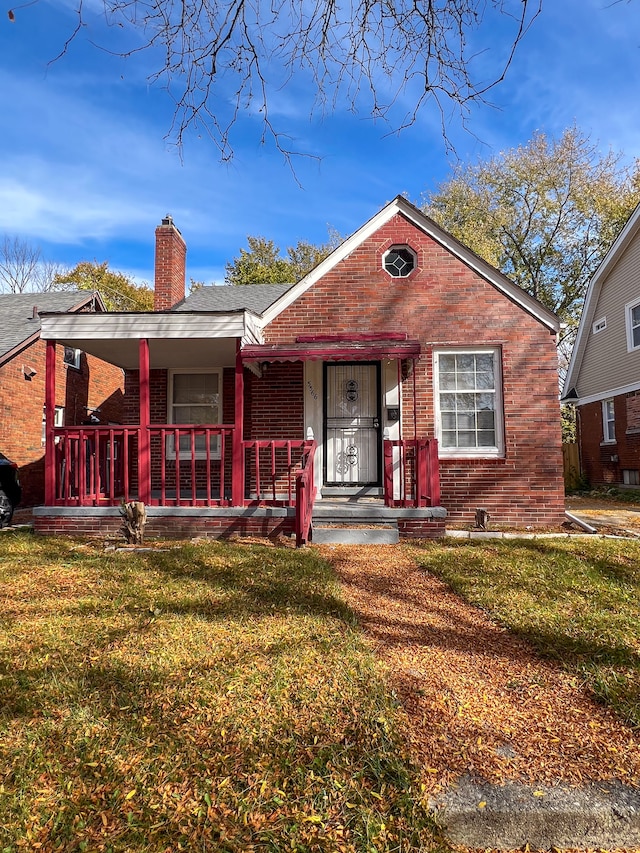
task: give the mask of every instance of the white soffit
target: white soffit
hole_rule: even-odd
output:
[[[245,312],[225,314],[193,312],[127,314],[123,313],[43,315],[41,319],[41,337],[45,340],[63,340],[69,344],[74,340],[127,339],[175,339],[242,338],[247,330]],[[255,331],[255,323],[251,323],[251,330]]]

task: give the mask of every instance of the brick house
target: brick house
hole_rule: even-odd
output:
[[[0,332],[0,451],[19,465],[23,493],[22,506],[31,506],[44,501],[44,419],[46,346],[40,336],[40,311],[64,311],[73,314],[104,311],[104,305],[97,293],[75,292],[0,294],[0,314],[2,321]],[[59,427],[81,424],[91,417],[101,423],[122,422],[123,376],[122,371],[74,348],[61,348],[56,357],[55,367],[57,392],[53,404],[53,420]]]
[[[67,443],[63,429],[50,431],[48,497],[35,520],[39,529],[96,532],[117,528],[116,503],[135,497],[147,504],[150,532],[221,535],[233,532],[270,534],[296,531],[299,541],[319,537],[323,512],[343,500],[343,514],[361,522],[374,516],[395,527],[401,536],[440,536],[447,517],[455,522],[472,522],[478,507],[488,511],[494,523],[536,527],[560,524],[564,511],[556,351],[557,317],[452,237],[400,196],[386,206],[296,284],[203,288],[184,299],[186,243],[169,217],[156,230],[156,312],[112,315],[97,323],[91,317],[51,316],[43,319],[43,334],[54,357],[56,343],[79,347],[126,370],[126,423],[116,435],[94,427],[82,435],[96,456],[102,441],[119,444],[109,483],[122,482],[121,494],[108,489],[78,461],[87,452]]]
[[[592,278],[587,291],[580,323],[564,388],[563,399],[576,405],[578,433],[582,472],[591,485],[640,488],[640,206],[634,211]]]

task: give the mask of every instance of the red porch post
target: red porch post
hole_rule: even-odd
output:
[[[56,340],[46,340],[45,380],[45,426],[46,430],[45,437],[45,506],[53,506],[55,499],[55,443],[54,436],[55,414],[56,358]]]
[[[236,346],[235,384],[235,414],[234,418],[235,424],[232,446],[232,506],[244,506],[245,473],[244,468],[243,433],[244,405],[244,384],[243,365],[240,354],[242,340],[238,339]]]
[[[138,477],[139,481],[138,488],[139,500],[148,505],[151,499],[150,436],[149,432],[150,420],[150,377],[149,344],[148,339],[141,339],[139,343],[139,387],[140,407],[139,420],[140,428],[138,458]]]

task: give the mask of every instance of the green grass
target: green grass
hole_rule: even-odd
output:
[[[567,670],[580,678],[599,700],[609,705],[629,724],[640,727],[640,543],[626,540],[570,539],[476,541],[427,545],[411,551],[422,566],[440,577],[466,599],[482,608],[493,618],[529,642],[544,656],[560,661]]]
[[[258,545],[189,544],[164,552],[104,552],[100,546],[4,533],[0,542],[0,852],[23,851],[265,851],[422,851],[442,849],[421,800],[419,783],[400,736],[403,721],[379,667],[340,596],[330,567],[312,552]]]

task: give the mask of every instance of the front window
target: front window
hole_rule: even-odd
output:
[[[222,381],[221,370],[188,372],[174,371],[169,375],[169,423],[184,426],[203,425],[219,425],[222,421]],[[191,458],[191,435],[186,433],[179,437],[180,458]],[[195,458],[206,458],[206,435],[195,435]],[[210,435],[210,454],[212,458],[219,458],[220,452],[219,435]],[[175,436],[171,436],[167,448],[167,456],[175,458]]]
[[[499,350],[491,348],[472,351],[442,351],[435,354],[436,405],[438,410],[437,431],[441,451],[443,455],[497,456],[503,453],[502,426],[502,412]]]
[[[603,442],[616,442],[615,433],[615,416],[614,403],[613,399],[609,399],[602,402],[603,430]]]

